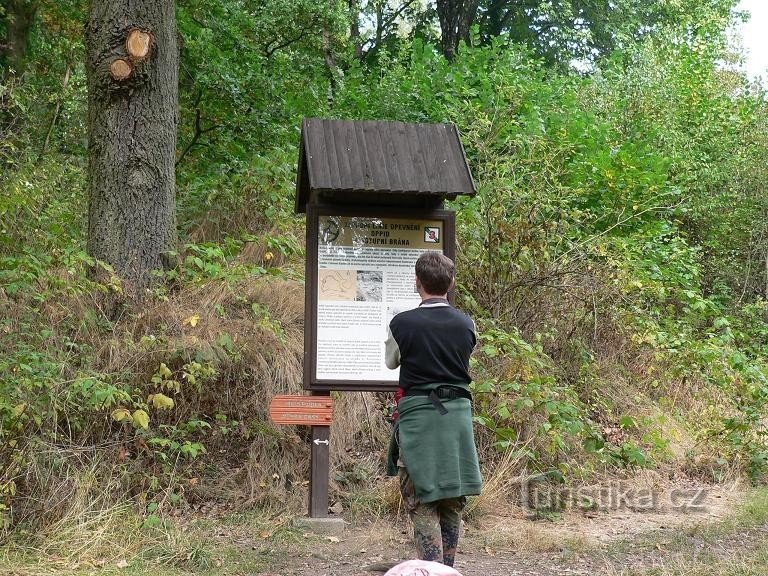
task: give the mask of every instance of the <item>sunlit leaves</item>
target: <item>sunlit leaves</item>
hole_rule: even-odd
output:
[[[121,408],[113,411],[111,414],[112,419],[117,422],[121,422],[131,417],[131,412],[125,408]]]
[[[137,409],[131,415],[133,422],[137,427],[145,429],[149,427],[149,416],[145,410],[141,409]]]
[[[175,404],[173,399],[161,393],[156,393],[148,395],[147,402],[151,404],[154,408],[162,410],[167,410],[173,408]]]

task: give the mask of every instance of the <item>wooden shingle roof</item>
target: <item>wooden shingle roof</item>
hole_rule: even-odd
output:
[[[444,199],[452,199],[459,195],[474,195],[476,190],[456,127],[452,124],[421,124],[386,121],[359,121],[316,119],[305,119],[302,126],[297,182],[296,213],[304,212],[309,201],[328,200],[339,203],[412,205],[419,202],[426,204]]]

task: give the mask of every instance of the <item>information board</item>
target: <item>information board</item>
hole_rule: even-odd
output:
[[[323,389],[380,389],[394,386],[398,379],[398,370],[387,369],[384,360],[385,341],[390,320],[398,313],[418,306],[420,298],[415,286],[415,262],[422,253],[429,250],[445,252],[445,247],[453,245],[453,218],[440,213],[407,217],[390,217],[319,214],[316,221],[316,244],[313,248],[315,262],[307,288],[314,291],[314,306],[311,315],[311,339],[307,342],[312,352],[309,358],[312,383]]]

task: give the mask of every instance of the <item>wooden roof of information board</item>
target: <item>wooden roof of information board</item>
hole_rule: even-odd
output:
[[[458,195],[474,195],[476,190],[456,127],[452,124],[421,124],[386,121],[357,121],[318,119],[305,119],[302,126],[296,197],[296,212],[304,212],[309,201],[328,200],[339,203],[356,204],[413,204],[413,200],[427,202],[454,199]]]

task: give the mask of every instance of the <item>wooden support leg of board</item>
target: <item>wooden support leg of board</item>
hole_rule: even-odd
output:
[[[328,498],[329,476],[329,448],[330,426],[311,426],[311,433],[312,440],[311,453],[310,492],[309,513],[310,518],[327,518],[329,503]]]
[[[339,516],[329,516],[328,512],[329,496],[328,492],[329,480],[329,468],[330,426],[311,426],[312,435],[309,518],[297,519],[301,527],[320,534],[342,534],[346,522]]]

